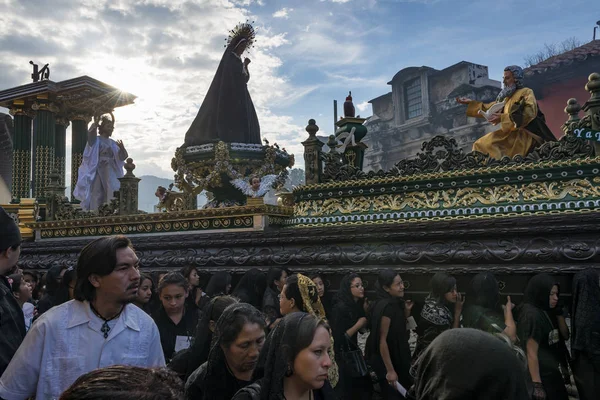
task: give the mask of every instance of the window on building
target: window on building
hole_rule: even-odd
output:
[[[409,81],[404,84],[405,99],[405,103],[406,119],[414,118],[422,115],[422,100],[421,85],[420,78],[416,78]]]

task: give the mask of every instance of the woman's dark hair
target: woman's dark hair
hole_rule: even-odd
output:
[[[140,281],[139,279],[140,286],[145,282],[143,281],[148,280],[150,281],[152,285],[152,288],[153,290],[156,286],[153,279],[152,278],[149,274],[144,273],[140,273]]]
[[[523,302],[531,304],[543,310],[550,311],[549,298],[553,286],[557,284],[553,278],[549,275],[544,273],[541,273],[534,276],[529,280],[524,293]]]
[[[223,313],[226,308],[233,304],[239,303],[235,297],[225,295],[223,296],[217,296],[211,299],[209,303],[204,307],[202,315],[198,322],[193,342],[189,348],[189,351],[186,356],[184,351],[177,353],[169,365],[169,367],[177,372],[187,380],[190,375],[207,360],[210,349],[212,337],[212,333],[210,330],[210,321],[216,322]],[[181,359],[180,363],[176,362]]]
[[[233,291],[232,294],[240,299],[240,301],[245,302],[259,308],[262,306],[262,301],[267,283],[265,274],[256,268],[252,268],[245,273],[240,280]]]
[[[452,291],[456,284],[456,279],[448,274],[441,272],[437,272],[432,278],[429,283],[430,287],[430,295],[439,303],[445,303],[445,294]]]
[[[227,286],[231,284],[231,276],[229,272],[223,271],[218,271],[211,277],[207,286],[205,292],[208,296],[213,297],[219,295],[227,294]]]
[[[228,369],[224,352],[223,347],[228,348],[236,339],[246,324],[257,324],[264,330],[266,326],[266,322],[262,313],[254,307],[246,303],[236,303],[227,307],[216,322],[215,330],[213,337],[204,379],[200,384],[205,394],[211,393],[204,398],[225,398],[213,396],[223,389],[221,388],[227,387],[227,381]]]
[[[276,292],[278,292],[278,290],[274,282],[274,281],[279,280],[280,280],[284,270],[280,268],[274,267],[273,267],[268,270],[267,277],[267,286]]]
[[[31,276],[36,284],[39,283],[39,276],[37,272],[33,270],[23,270],[22,275],[27,275]]]
[[[60,275],[63,270],[67,269],[67,266],[63,265],[55,265],[50,267],[44,278],[46,287],[45,292],[48,296],[55,296],[57,290],[58,290],[60,283]]]
[[[376,284],[376,286],[382,289],[385,287],[391,287],[395,278],[395,277],[400,275],[400,273],[391,269],[387,269],[380,271]]]
[[[356,304],[362,308],[364,303],[364,298],[355,301],[354,297],[352,294],[351,289],[352,281],[357,278],[361,278],[358,274],[354,273],[349,273],[343,277],[340,283],[340,287],[334,299],[334,303],[340,302],[349,306],[352,307]],[[397,273],[390,279],[392,283],[397,274]],[[392,284],[390,283],[385,285],[389,287]],[[387,283],[387,276],[385,279]]]
[[[285,297],[290,300],[295,300],[295,304],[297,308],[301,311],[305,312],[302,296],[300,290],[298,283],[298,276],[295,274],[290,276],[286,279],[286,283],[284,289],[285,293]]]
[[[187,265],[181,269],[180,273],[189,281],[191,273],[194,271],[198,272],[195,266],[191,265]]]
[[[261,399],[272,399],[283,394],[283,381],[288,370],[293,369],[294,361],[299,352],[311,345],[318,327],[324,327],[329,333],[329,327],[325,321],[307,313],[297,312],[286,315],[269,335],[261,352],[253,376],[253,380],[261,379]]]
[[[13,274],[7,277],[11,283],[11,291],[14,293],[20,293],[20,284],[21,286],[23,276],[20,274]]]
[[[216,322],[215,329],[215,333],[211,351],[217,346],[229,347],[235,340],[246,324],[257,324],[264,329],[266,325],[264,317],[260,311],[251,305],[244,303],[236,303],[227,307]]]
[[[74,294],[75,299],[82,301],[92,301],[95,297],[95,288],[88,279],[93,274],[101,276],[106,276],[113,272],[116,266],[117,258],[116,254],[119,249],[130,247],[129,248],[133,249],[131,242],[127,237],[120,235],[104,237],[95,240],[86,245],[81,252],[78,257],[76,273],[77,277]]]
[[[171,285],[181,286],[187,293],[189,285],[187,280],[181,273],[177,272],[170,272],[163,276],[158,285],[157,293],[160,295],[162,291],[166,286]]]
[[[467,297],[477,305],[487,309],[497,309],[499,305],[500,295],[498,282],[495,277],[491,272],[484,272],[478,274],[472,279]]]
[[[22,274],[23,274],[23,276],[27,275],[31,276],[36,285],[35,284],[35,289],[33,290],[32,297],[33,298],[37,300],[39,298],[39,294],[41,287],[39,274],[36,271],[32,270],[24,270]]]
[[[313,280],[317,278],[321,279],[324,283],[325,281],[320,273],[314,273],[309,275],[308,274],[309,279]]]
[[[73,267],[69,267],[64,274],[62,279],[56,292],[56,301],[55,306],[62,304],[70,300],[69,290],[70,286],[74,286],[76,282],[77,277],[76,276],[76,271]]]
[[[127,400],[131,399],[142,400],[180,400],[184,398],[184,385],[175,373],[166,368],[144,368],[133,366],[116,365],[91,371],[81,376],[61,395],[60,400]]]

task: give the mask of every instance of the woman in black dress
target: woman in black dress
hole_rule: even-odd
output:
[[[538,274],[529,281],[524,293],[524,303],[517,310],[517,330],[521,345],[526,353],[529,372],[534,388],[533,399],[562,400],[568,400],[568,396],[559,367],[561,350],[559,344],[559,330],[548,314],[558,301],[558,288],[552,278],[546,274]]]
[[[189,293],[187,280],[178,272],[172,272],[165,275],[160,281],[158,285],[158,292],[161,304],[158,310],[153,314],[153,318],[159,330],[161,343],[164,354],[165,360],[168,364],[176,352],[186,349],[190,346],[191,341],[195,334],[195,329],[197,325],[199,316],[199,310],[195,307],[187,308],[185,304],[185,299]]]
[[[211,298],[217,296],[224,295],[228,295],[231,290],[231,273],[224,271],[219,271],[212,275],[206,287],[205,293]]]
[[[324,280],[322,274],[314,274],[309,277],[316,285],[321,302],[325,310],[326,316],[331,320],[332,305],[333,307],[331,295],[328,291]]]
[[[264,293],[262,303],[262,310],[267,318],[267,325],[269,330],[273,329],[282,317],[281,313],[280,313],[279,298],[280,293],[284,286],[288,275],[286,271],[280,268],[273,267],[268,270],[267,277],[267,287]]]
[[[252,268],[245,273],[240,280],[233,291],[232,295],[240,300],[240,302],[251,304],[258,309],[261,309],[262,301],[266,287],[266,275],[257,268]]]
[[[384,399],[402,399],[401,394],[394,388],[397,382],[407,389],[412,385],[412,379],[409,373],[411,357],[408,341],[409,337],[409,332],[406,327],[406,320],[410,315],[412,302],[404,302],[404,286],[401,276],[393,270],[383,270],[379,275],[375,286],[376,290],[376,296],[375,303],[371,306],[370,321],[371,331],[366,343],[366,356],[377,375]]]
[[[334,299],[333,311],[331,317],[333,334],[335,341],[335,352],[339,369],[339,382],[335,389],[340,398],[361,400],[372,398],[372,386],[370,377],[368,373],[362,377],[352,376],[342,357],[344,351],[359,349],[358,344],[358,332],[364,330],[367,326],[367,320],[364,307],[365,291],[362,280],[358,274],[351,273],[343,277],[340,288]]]
[[[580,400],[590,400],[600,398],[600,274],[597,270],[590,268],[576,274],[573,280],[573,287],[572,330],[571,345],[573,360],[573,371]]]
[[[448,329],[459,328],[464,300],[459,292],[458,294],[455,278],[444,273],[438,272],[432,278],[430,282],[430,292],[425,301],[416,330],[418,337],[413,359],[416,360],[422,351],[441,333]]]

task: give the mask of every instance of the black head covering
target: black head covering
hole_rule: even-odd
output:
[[[217,321],[209,355],[208,357],[206,371],[202,384],[204,396],[202,400],[219,399],[231,399],[239,388],[236,385],[237,381],[232,383],[232,374],[229,370],[223,350],[221,346],[223,331],[234,321],[237,314],[245,314],[251,322],[260,321],[264,321],[262,314],[254,307],[246,303],[237,303],[228,306]]]
[[[542,310],[550,311],[549,297],[553,286],[557,283],[548,275],[543,273],[536,275],[530,279],[524,292],[524,303],[532,305]]]
[[[238,297],[241,301],[252,305],[257,308],[261,308],[262,304],[262,301],[267,284],[266,278],[265,274],[256,268],[252,268],[244,274],[236,286],[233,292],[233,296]]]
[[[63,265],[53,265],[48,271],[45,278],[46,290],[46,294],[54,296],[60,285],[59,278],[60,280],[60,275],[63,270],[67,269],[67,267]]]
[[[226,291],[227,286],[231,283],[231,276],[229,272],[223,271],[218,271],[211,277],[205,291],[206,294],[211,297],[227,294]]]
[[[302,321],[307,318],[319,319],[316,316],[302,312],[296,312],[287,315],[281,320],[273,331],[268,336],[260,355],[257,367],[254,372],[253,380],[258,380],[261,388],[261,400],[278,400],[283,398],[284,388],[284,379],[288,370],[288,365],[290,356],[289,349],[284,348],[285,343],[292,343],[296,342]]]
[[[573,350],[585,352],[587,350],[592,349],[592,338],[593,334],[600,335],[600,275],[598,271],[590,268],[576,274],[573,280],[572,336],[571,337],[571,346]]]
[[[353,279],[360,278],[359,274],[351,273],[343,277],[340,283],[340,287],[333,300],[334,305],[340,303],[350,308],[354,311],[360,313],[360,310],[363,310],[362,315],[364,317],[364,312],[363,308],[364,299],[362,299],[355,301],[351,291],[351,286]]]
[[[14,220],[10,217],[2,207],[0,207],[0,251],[4,251],[9,248],[17,244],[20,244],[22,240],[20,232],[18,227]]]
[[[496,309],[499,303],[500,295],[498,282],[495,277],[491,272],[484,272],[478,274],[472,279],[470,287],[471,292],[467,294],[467,297],[477,305],[489,309]]]
[[[441,272],[435,273],[430,282],[430,292],[429,297],[435,299],[438,303],[442,304],[446,304],[447,302],[445,299],[445,294],[451,291],[456,284],[456,279],[448,274]]]
[[[527,389],[526,380],[526,372],[524,368],[508,345],[492,335],[475,329],[465,328],[447,330],[439,335],[420,356],[419,360],[414,389],[415,397],[420,400],[525,400],[530,399]]]

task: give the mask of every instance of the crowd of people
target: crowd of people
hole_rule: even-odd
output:
[[[352,272],[343,277],[339,287],[326,289],[323,275],[306,275],[273,266],[267,273],[250,268],[232,289],[232,275],[223,270],[206,279],[192,266],[166,273],[140,274],[138,258],[130,241],[122,235],[95,239],[82,249],[75,267],[52,266],[42,279],[36,272],[17,268],[22,238],[15,223],[0,207],[0,399],[36,399],[233,399],[237,400],[372,399],[568,399],[566,387],[573,377],[581,400],[600,398],[600,273],[593,269],[585,269],[574,276],[572,308],[568,311],[560,299],[560,285],[548,274],[538,274],[529,280],[521,303],[516,308],[509,297],[502,297],[493,273],[476,274],[463,296],[458,290],[455,277],[438,272],[430,280],[430,292],[422,304],[406,299],[403,278],[397,270],[381,269],[368,300],[361,276]],[[416,346],[411,346],[411,332],[417,333]],[[570,312],[571,332],[565,319]]]

